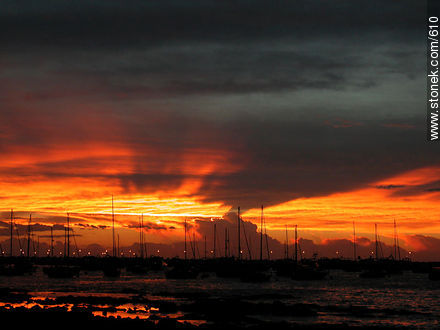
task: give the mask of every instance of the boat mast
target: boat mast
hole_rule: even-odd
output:
[[[29,259],[30,255],[30,246],[31,230],[31,218],[32,214],[29,215],[28,230],[27,247],[27,256]]]
[[[376,260],[378,260],[378,242],[377,229],[377,225],[375,222],[375,246]]]
[[[295,225],[295,247],[294,245],[295,253],[295,258],[294,256],[295,264],[299,263],[298,262],[298,247],[297,230],[297,225]]]
[[[238,206],[237,225],[238,223],[238,259],[241,259],[241,251],[240,228],[240,206]]]
[[[214,237],[213,252],[213,257],[216,258],[216,224],[214,221]]]
[[[396,254],[395,259],[400,260],[400,250],[399,241],[399,237],[397,233],[397,228],[396,219],[394,219],[394,235],[395,243],[394,243],[396,247],[395,246]]]
[[[142,246],[142,256],[141,256],[142,258],[146,257],[145,246],[144,231],[143,227],[144,229],[144,223],[143,212],[141,215],[141,230]]]
[[[66,225],[63,226],[64,230],[64,247],[63,256],[66,257],[67,253],[67,234]]]
[[[228,255],[228,245],[227,247],[228,239],[228,230],[226,226],[225,228],[225,259]]]
[[[270,250],[268,242],[268,238],[267,231],[266,222],[263,216],[264,231],[265,239],[267,254],[267,259],[270,260]]]
[[[13,255],[13,209],[11,209],[10,227],[10,257],[14,256]]]
[[[141,218],[138,214],[139,228],[139,257],[142,257],[142,229]]]
[[[396,219],[394,219],[394,231],[393,238],[394,242],[393,247],[394,252],[393,255],[395,261],[397,258],[397,252],[396,235]]]
[[[70,257],[70,215],[68,212],[67,217],[67,256]]]
[[[285,253],[285,257],[287,260],[289,256],[288,247],[288,227],[286,224],[285,228],[286,226],[286,240]]]
[[[394,220],[394,227],[395,245],[395,259],[400,261],[401,258],[400,253],[399,239],[398,238],[397,225],[395,219]]]
[[[14,222],[15,230],[16,228],[17,238],[19,245],[20,256],[23,255],[24,255],[24,251],[22,247],[20,238],[19,231],[17,224],[16,225]]]
[[[54,253],[53,249],[53,245],[54,241],[53,236],[53,224],[50,229],[51,233],[51,246],[50,250],[51,248],[50,254],[52,258],[53,256],[53,251]]]
[[[184,226],[184,237],[185,235],[184,240],[184,258],[186,261],[187,257],[187,220],[185,217]]]
[[[357,259],[356,242],[356,235],[355,226],[355,222],[353,219],[353,260],[356,261]]]
[[[142,259],[144,255],[143,238],[143,215],[142,213],[140,220],[140,256]]]
[[[139,231],[139,256],[141,256],[142,252],[142,245],[141,232],[142,234],[141,219],[139,215],[138,216],[138,223],[139,227],[138,225]]]
[[[143,212],[139,218],[139,254],[140,258],[144,258],[145,254],[144,234],[143,229],[144,228],[143,221]],[[119,238],[119,235],[118,236]]]
[[[262,261],[263,257],[263,205],[261,205],[261,211],[260,228],[260,261]]]
[[[112,247],[113,257],[117,256],[116,255],[115,237],[115,226],[114,209],[114,198],[112,194]]]
[[[248,240],[246,232],[246,228],[245,224],[243,224],[243,228],[245,240],[246,245],[248,252],[249,260],[252,260],[251,248],[250,243]]]

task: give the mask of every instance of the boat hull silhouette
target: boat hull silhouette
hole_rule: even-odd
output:
[[[60,265],[60,266],[47,267],[43,268],[43,271],[48,277],[53,278],[68,278],[79,277],[80,269],[79,267],[67,266]]]
[[[328,271],[326,270],[321,269],[312,267],[305,267],[299,266],[301,267],[295,267],[297,268],[293,271],[292,278],[292,279],[300,281],[315,280],[322,280],[326,278],[328,274]]]

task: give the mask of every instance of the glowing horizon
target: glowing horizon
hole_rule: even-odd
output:
[[[352,239],[352,224],[355,220],[357,235],[371,238],[375,222],[379,225],[380,235],[386,240],[393,235],[393,220],[397,222],[400,239],[410,247],[419,245],[406,236],[413,235],[427,235],[439,238],[440,227],[435,224],[437,203],[439,196],[438,191],[426,191],[419,194],[404,196],[395,196],[397,191],[428,184],[439,172],[440,168],[430,167],[411,171],[372,183],[363,189],[331,194],[327,196],[302,198],[264,208],[264,215],[268,233],[282,243],[286,224],[291,231],[294,225],[298,225],[302,236],[318,243],[330,239],[343,238]],[[136,243],[137,217],[143,215],[146,222],[155,224],[159,227],[146,230],[148,237],[157,242],[177,242],[182,240],[182,225],[185,218],[191,221],[198,218],[209,218],[220,219],[230,212],[233,219],[236,206],[228,206],[221,203],[204,203],[197,196],[190,197],[187,193],[194,185],[186,183],[175,191],[161,192],[154,194],[127,194],[114,196],[114,210],[117,230],[124,229],[125,237]],[[22,207],[14,207],[14,211],[20,214],[28,212],[40,215],[31,222],[50,225],[63,223],[63,219],[68,211],[74,220],[72,226],[94,228],[111,227],[111,195],[85,199],[72,199],[67,194],[47,202],[47,197],[50,191],[44,191],[37,202],[32,195],[21,200]],[[260,229],[260,207],[242,211],[243,220],[252,222]],[[103,234],[96,236],[90,232],[79,240],[85,243],[99,243],[99,239],[109,241]],[[11,209],[6,207],[14,199],[1,199],[0,210],[6,215]],[[29,219],[22,215],[14,221],[25,226]],[[103,187],[99,186],[92,187],[99,192],[112,190],[107,184]],[[88,191],[91,186],[75,185]],[[57,216],[57,222],[51,222],[50,217]],[[171,225],[175,229],[171,234],[167,230]],[[32,211],[23,208],[32,204]],[[58,193],[60,186],[56,186],[54,194]],[[43,214],[50,216],[47,220]],[[4,217],[3,221],[7,222],[8,218]],[[130,235],[127,230],[134,231]],[[25,190],[30,188],[20,187]]]

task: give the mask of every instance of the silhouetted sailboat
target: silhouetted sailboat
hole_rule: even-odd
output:
[[[168,262],[167,268],[165,271],[165,275],[167,279],[193,279],[197,277],[200,272],[199,268],[197,267],[196,260],[191,260],[173,259]]]
[[[53,278],[67,278],[78,277],[80,272],[80,268],[75,266],[63,265],[54,265],[56,266],[51,266],[43,268],[43,271],[48,277]]]
[[[393,250],[389,260],[386,262],[385,267],[386,272],[391,275],[398,275],[403,273],[403,264],[401,263],[400,250],[397,228],[396,220],[394,219],[393,227],[394,229],[393,238],[394,242],[393,246]]]
[[[114,262],[108,262],[104,264],[102,270],[105,277],[113,278],[120,277],[121,273],[121,269],[118,267],[119,266],[112,263]]]
[[[245,265],[242,269],[239,277],[242,282],[253,283],[259,283],[266,282],[270,281],[271,276],[270,273],[268,273],[266,268],[257,267],[254,267],[254,268],[250,265]]]
[[[64,258],[64,262],[67,264],[59,264],[46,267],[43,268],[43,272],[50,278],[67,278],[78,277],[80,272],[80,267],[69,265],[70,251],[70,220],[69,213],[67,213],[67,225],[64,229],[65,236],[64,251],[65,251]]]
[[[241,220],[240,215],[240,206],[238,206],[237,213],[237,226],[238,230],[237,243],[238,246],[237,257],[238,260],[241,260],[241,253],[242,255],[241,246],[241,239],[240,232],[241,234],[240,225]]]
[[[147,274],[149,270],[148,267],[147,263],[145,259],[146,255],[146,248],[144,240],[144,234],[143,229],[144,231],[143,213],[139,218],[139,258],[135,258],[135,260],[127,266],[127,271],[134,274],[143,275]]]
[[[439,281],[440,279],[440,267],[432,267],[429,273],[429,279],[435,281]]]
[[[367,269],[360,273],[359,277],[364,278],[382,278],[386,276],[387,274],[380,263],[379,262],[379,245],[380,243],[378,237],[377,228],[377,224],[375,224],[375,260],[372,260]]]
[[[295,264],[292,276],[292,279],[301,281],[308,280],[322,280],[328,275],[328,271],[320,268],[319,264],[315,260],[311,263],[298,263],[298,240],[297,225],[295,225],[295,254],[294,261],[295,259]]]
[[[24,255],[24,251],[21,245],[20,237],[19,235],[18,228],[14,222],[14,214],[13,209],[11,209],[10,218],[10,249],[9,253],[10,259],[10,263],[0,264],[0,276],[20,276],[33,273],[35,269],[34,265],[30,261],[29,263],[29,258],[15,258],[15,261],[13,255],[13,230],[15,225],[17,235],[17,239],[19,246],[20,256],[23,257]]]
[[[115,235],[115,225],[114,204],[114,198],[112,194],[112,258],[115,260],[105,260],[107,261],[103,264],[102,271],[104,276],[106,277],[115,278],[120,276],[121,272],[121,270],[117,262],[116,238]]]
[[[344,271],[349,272],[359,272],[362,270],[358,260],[357,249],[357,243],[356,234],[355,221],[352,222],[353,238],[353,261],[351,262],[348,260],[341,265],[341,267]]]

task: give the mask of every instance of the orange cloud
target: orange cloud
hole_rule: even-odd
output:
[[[440,168],[432,167],[408,172],[388,179],[373,183],[367,187],[353,191],[332,194],[327,196],[308,198],[301,198],[264,209],[268,228],[282,240],[282,232],[286,223],[291,229],[297,223],[303,234],[314,232],[317,237],[352,237],[352,222],[355,221],[357,233],[372,236],[374,229],[374,224],[377,223],[381,235],[392,237],[393,233],[393,221],[396,219],[400,233],[429,233],[433,235],[440,235],[440,225],[438,225],[438,206],[440,195],[439,191],[430,191],[423,189],[423,185],[436,181],[440,173]],[[396,191],[405,190],[408,186],[421,187],[417,192],[403,197],[396,195]],[[259,209],[248,211],[245,216],[253,219],[258,224]],[[379,187],[389,185],[396,188],[388,189],[377,189]]]

